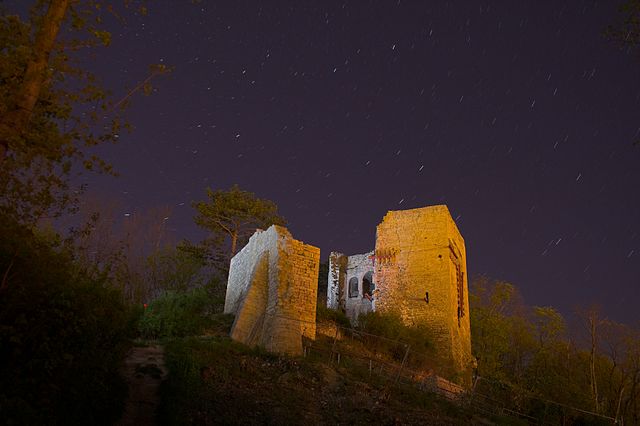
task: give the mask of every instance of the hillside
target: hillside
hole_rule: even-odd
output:
[[[281,357],[256,349],[251,349],[231,341],[223,332],[211,336],[176,339],[165,342],[166,364],[170,372],[168,379],[161,388],[160,424],[382,424],[420,424],[443,425],[476,424],[500,424],[500,420],[482,418],[441,397],[408,384],[395,385],[358,364],[342,362],[340,366],[329,362],[325,354],[311,351],[308,356],[299,358]]]

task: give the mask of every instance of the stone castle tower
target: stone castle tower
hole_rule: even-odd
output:
[[[294,239],[287,229],[278,225],[273,225],[266,230],[257,230],[243,249],[235,255],[231,261],[226,294],[224,312],[236,314],[231,333],[231,338],[251,346],[261,346],[272,352],[301,355],[303,351],[303,337],[315,340],[316,328],[316,299],[320,249]]]
[[[346,256],[340,253],[332,253],[330,259],[327,305],[335,309],[343,309],[352,320],[357,320],[358,315],[372,309],[381,312],[397,312],[407,325],[426,324],[431,332],[437,354],[446,362],[460,383],[470,383],[472,364],[465,243],[445,204],[409,210],[388,212],[377,228],[375,251],[364,255]],[[366,292],[372,293],[375,288],[375,301],[372,305],[362,298]]]
[[[397,311],[407,325],[427,324],[432,333],[437,352],[449,359],[455,372],[466,382],[470,377],[472,361],[470,331],[465,242],[445,205],[440,205],[404,211],[389,211],[377,228],[374,281],[378,292],[376,309],[380,311]]]

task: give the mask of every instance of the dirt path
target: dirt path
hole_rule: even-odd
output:
[[[119,426],[136,425],[154,425],[156,412],[159,402],[159,386],[168,373],[164,364],[164,355],[163,348],[157,344],[152,346],[132,348],[125,361],[125,367],[124,374],[129,386],[129,395],[123,417],[118,424]]]

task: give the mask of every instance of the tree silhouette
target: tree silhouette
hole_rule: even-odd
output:
[[[194,219],[195,223],[209,232],[209,236],[203,242],[203,246],[206,250],[208,258],[224,269],[228,268],[228,262],[247,241],[250,236],[259,228],[265,229],[274,224],[279,225],[286,225],[286,220],[278,214],[276,204],[269,200],[257,198],[255,194],[240,189],[237,184],[226,190],[217,190],[207,189],[207,201],[194,202],[192,206],[196,209],[197,214]]]

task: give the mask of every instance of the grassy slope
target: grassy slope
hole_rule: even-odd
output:
[[[486,419],[479,419],[467,411],[437,396],[408,385],[394,386],[370,377],[367,369],[353,365],[348,368],[328,365],[325,354],[313,354],[305,358],[280,357],[233,342],[222,331],[213,336],[205,338],[192,337],[167,341],[165,348],[167,366],[171,374],[161,389],[162,398],[159,416],[160,424],[271,424],[275,425],[298,424],[314,425],[319,424],[422,424],[437,425],[486,424]]]
[[[162,390],[163,401],[160,419],[163,424],[339,424],[361,424],[365,423],[386,424],[402,423],[463,424],[469,422],[469,417],[455,406],[430,394],[409,388],[387,388],[383,385],[359,380],[357,371],[332,368],[322,361],[279,357],[255,350],[250,350],[223,337],[215,337],[208,339],[188,338],[167,342],[166,356],[171,375]]]

